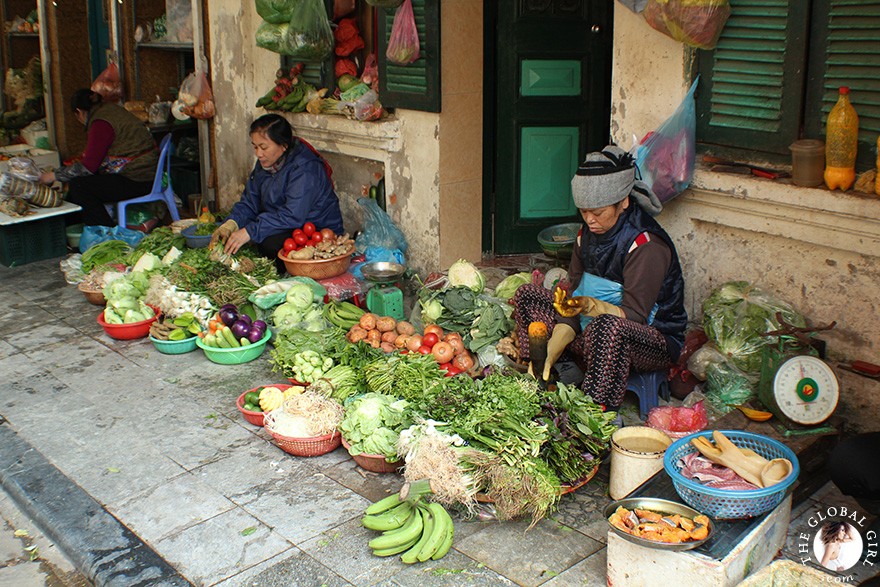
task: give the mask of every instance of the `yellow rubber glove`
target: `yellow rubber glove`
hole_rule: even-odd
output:
[[[228,219],[216,229],[213,233],[208,247],[212,249],[217,242],[223,243],[225,244],[230,235],[239,228],[236,222],[232,219]]]
[[[697,437],[690,442],[702,454],[711,461],[730,468],[745,480],[759,487],[767,487],[783,480],[792,470],[792,464],[786,459],[778,459],[768,460],[749,449],[741,449],[735,445],[718,430],[713,431],[714,445],[703,437]]]
[[[576,335],[574,329],[567,324],[559,323],[554,327],[547,345],[547,357],[542,375],[543,381],[548,381],[550,377],[550,373],[551,369],[567,346],[574,340]]]
[[[576,296],[569,298],[566,297],[566,293],[562,288],[557,288],[554,293],[554,308],[561,316],[568,317],[572,317],[580,314],[593,317],[603,314],[611,314],[621,318],[625,317],[623,310],[617,306],[597,299],[589,296]]]

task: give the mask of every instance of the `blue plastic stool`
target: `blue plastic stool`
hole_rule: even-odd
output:
[[[666,370],[661,370],[652,372],[639,372],[631,371],[627,381],[626,390],[634,392],[639,397],[640,419],[646,420],[648,412],[653,408],[657,407],[659,402],[659,396],[668,401],[670,393]]]

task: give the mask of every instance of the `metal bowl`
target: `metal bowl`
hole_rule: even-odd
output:
[[[629,510],[637,508],[649,510],[663,514],[681,515],[692,519],[702,513],[683,504],[664,499],[645,497],[635,497],[615,501],[605,507],[604,514],[606,521],[621,506]],[[708,527],[709,531],[707,537],[701,540],[678,543],[666,543],[640,538],[627,533],[612,525],[608,522],[610,528],[623,539],[638,545],[661,550],[680,551],[693,549],[705,543],[713,537],[715,530],[714,524],[710,518]]]
[[[367,280],[378,283],[390,283],[399,280],[403,275],[406,269],[404,265],[392,262],[372,262],[364,264],[361,268],[362,273]]]

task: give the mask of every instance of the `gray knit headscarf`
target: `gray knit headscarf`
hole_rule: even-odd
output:
[[[571,182],[573,200],[578,209],[594,209],[616,204],[628,196],[632,197],[645,211],[654,216],[660,213],[662,205],[657,197],[645,183],[636,179],[637,168],[631,155],[618,147],[613,145],[605,147],[601,152],[588,153]]]

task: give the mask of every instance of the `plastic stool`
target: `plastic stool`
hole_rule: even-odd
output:
[[[639,397],[640,419],[646,420],[648,412],[652,409],[658,406],[660,396],[665,400],[669,400],[670,393],[666,370],[662,370],[652,372],[639,372],[631,371],[626,386],[626,391],[632,391]]]

